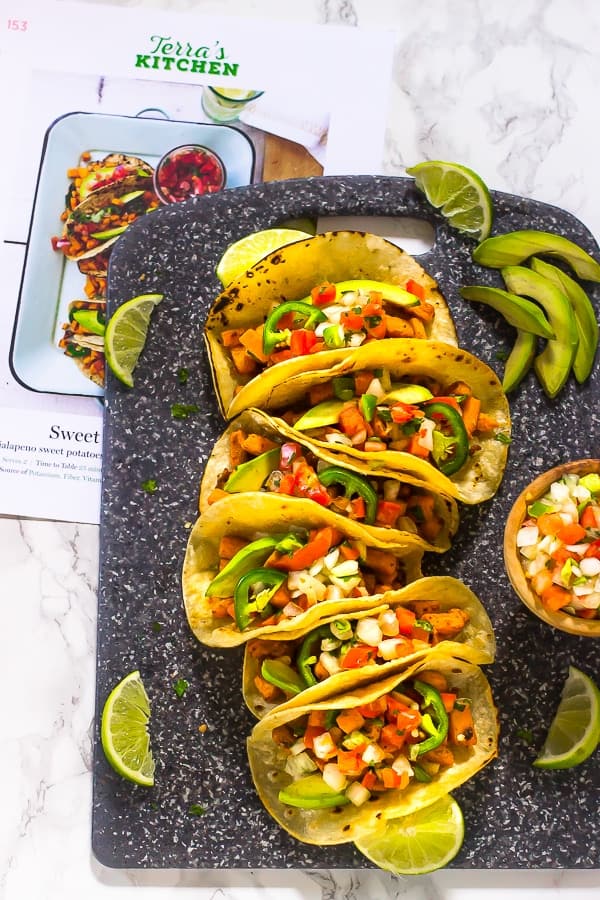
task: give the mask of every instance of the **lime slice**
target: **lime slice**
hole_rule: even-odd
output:
[[[164,298],[162,294],[148,294],[135,297],[116,308],[107,325],[105,335],[105,350],[106,360],[113,373],[121,382],[129,387],[133,386],[133,372],[144,347],[153,308]]]
[[[264,230],[247,235],[228,247],[216,267],[216,274],[222,284],[226,286],[269,253],[274,251],[285,245],[308,237],[307,233],[296,229],[279,228]]]
[[[118,774],[139,785],[150,786],[154,784],[154,763],[150,746],[148,727],[150,716],[150,704],[138,670],[125,677],[111,692],[104,705],[101,724],[101,740],[103,749],[108,761]]]
[[[574,666],[570,666],[568,676],[563,688],[559,705],[541,750],[533,765],[545,769],[558,769],[569,768],[579,764],[592,754],[600,742],[600,691],[591,678]]]
[[[365,836],[355,841],[357,849],[378,866],[397,875],[419,875],[429,873],[446,865],[455,857],[462,845],[464,837],[464,822],[460,806],[449,794],[430,805],[414,813],[401,818],[388,820],[385,829]]]
[[[493,215],[493,206],[490,192],[480,177],[470,169],[455,163],[440,161],[427,161],[406,169],[407,173],[415,178],[416,185],[425,195],[429,203],[439,209],[450,225],[462,233],[469,235],[480,241],[486,238],[490,233]]]

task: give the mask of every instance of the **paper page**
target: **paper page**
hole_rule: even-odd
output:
[[[11,122],[11,139],[2,145],[3,246],[2,261],[4,296],[0,309],[0,410],[1,420],[0,513],[69,521],[98,522],[101,462],[100,455],[86,457],[86,468],[73,477],[73,434],[98,434],[94,449],[101,447],[104,363],[102,332],[106,316],[106,271],[114,229],[99,224],[82,238],[71,209],[86,198],[85,185],[97,191],[93,178],[115,173],[104,164],[114,153],[138,160],[152,172],[163,155],[181,144],[202,144],[221,159],[228,188],[296,175],[373,174],[381,171],[394,36],[391,31],[330,26],[297,26],[142,9],[58,2],[41,4],[19,3],[4,21],[0,44],[3,83],[11,86],[4,98],[5,122]],[[145,214],[159,201],[149,175],[131,205],[133,217]],[[64,454],[53,456],[52,478],[43,477],[52,427],[59,427]],[[377,59],[377,66],[349,66],[351,59]],[[73,35],[94,33],[94,40],[74,41]],[[89,179],[90,164],[100,167],[102,174]],[[98,202],[91,218],[104,223]],[[113,214],[118,231],[126,219]],[[320,60],[318,67],[307,66],[306,59]],[[257,94],[245,104],[244,92]]]

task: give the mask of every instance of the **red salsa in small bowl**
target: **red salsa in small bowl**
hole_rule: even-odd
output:
[[[201,145],[183,145],[168,151],[158,163],[154,176],[155,190],[160,200],[166,204],[185,201],[191,197],[214,193],[223,189],[225,182],[225,167],[215,152]]]

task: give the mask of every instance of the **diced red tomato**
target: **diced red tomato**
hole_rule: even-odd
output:
[[[388,501],[382,500],[378,502],[376,517],[376,524],[390,527],[394,527],[399,516],[405,515],[406,509],[406,504],[393,501]]]
[[[564,525],[556,534],[557,538],[567,545],[573,545],[579,543],[585,537],[586,533],[585,528],[576,523],[570,523],[572,524]]]
[[[416,296],[421,300],[424,300],[426,296],[426,291],[424,287],[420,284],[412,279],[409,279],[406,284],[406,290]]]
[[[361,781],[361,785],[370,791],[376,786],[378,781],[377,777],[373,771],[366,772]]]
[[[379,741],[384,750],[394,749],[398,749],[402,748],[406,740],[408,734],[407,729],[397,727],[396,723],[391,723],[386,725],[382,728]]]
[[[412,610],[402,607],[398,607],[396,610],[396,614],[399,624],[399,633],[404,636],[408,637],[412,636],[416,620],[416,615]]]
[[[349,311],[341,314],[340,319],[340,323],[346,330],[355,331],[359,331],[363,329],[364,325],[364,319],[362,315]]]
[[[353,518],[359,519],[363,519],[366,514],[366,507],[364,498],[360,495],[359,497],[353,498],[350,503]]]
[[[377,718],[382,716],[385,714],[387,707],[387,701],[385,695],[371,702],[358,707],[359,712],[366,718]]]
[[[580,524],[585,528],[596,528],[596,516],[592,505],[587,505],[583,511],[580,517]]]
[[[377,655],[377,646],[362,645],[351,647],[345,654],[340,663],[342,669],[346,669],[361,668],[374,660]]]
[[[320,735],[325,733],[326,729],[322,726],[316,725],[308,725],[306,729],[303,737],[305,745],[309,749],[313,749],[314,742],[314,738]]]
[[[355,777],[361,774],[367,768],[367,764],[362,759],[362,753],[365,745],[349,750],[338,749],[337,756],[337,763],[341,772],[346,775]],[[365,744],[368,742],[365,737]]]
[[[290,467],[293,461],[302,455],[302,449],[298,443],[294,442],[287,442],[281,445],[280,456],[280,462],[279,464],[281,469],[286,469]]]
[[[337,290],[335,284],[328,282],[323,282],[323,283],[311,289],[311,297],[313,305],[320,306],[324,306],[335,301]]]
[[[591,557],[600,558],[600,539],[595,541],[591,542],[584,555],[584,557]]]
[[[392,421],[398,424],[403,424],[417,417],[422,416],[422,412],[418,407],[400,402],[396,402],[390,409]]]
[[[290,350],[293,356],[300,356],[308,354],[317,341],[316,332],[305,329],[296,329],[291,332],[290,345]]]

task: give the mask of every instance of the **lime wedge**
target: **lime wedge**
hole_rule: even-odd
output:
[[[139,785],[150,786],[154,784],[154,763],[150,746],[148,727],[150,716],[150,704],[138,670],[125,677],[111,692],[104,705],[101,724],[101,742],[107,760],[118,774]]]
[[[480,241],[486,238],[490,233],[493,215],[493,206],[490,192],[480,177],[470,169],[455,163],[440,161],[427,161],[406,169],[407,173],[415,178],[416,185],[425,195],[430,204],[439,209],[450,225],[462,233],[469,235]]]
[[[279,229],[269,229],[249,234],[228,247],[216,267],[216,275],[223,285],[227,285],[268,254],[290,243],[310,237],[307,233],[296,229],[281,228]]]
[[[455,857],[462,845],[464,837],[464,822],[460,806],[449,794],[425,808],[401,818],[388,820],[384,830],[373,832],[355,841],[357,849],[378,866],[397,875],[419,875],[429,873],[446,865]]]
[[[133,386],[133,372],[145,344],[151,315],[155,306],[164,298],[162,294],[148,294],[135,297],[116,308],[107,325],[105,335],[105,350],[106,360],[111,370],[120,381],[129,387]]]
[[[543,747],[533,765],[545,769],[560,769],[569,768],[579,764],[592,754],[600,742],[600,691],[591,678],[574,666],[570,666],[568,676],[563,688],[559,705],[546,737]]]

